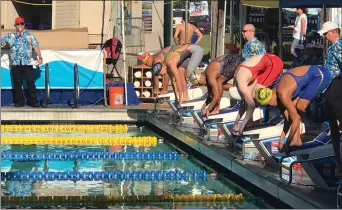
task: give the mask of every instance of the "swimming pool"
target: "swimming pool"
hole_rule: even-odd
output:
[[[17,206],[26,207],[84,207],[119,208],[237,208],[267,208],[268,205],[246,193],[233,184],[223,178],[214,178],[210,175],[207,180],[203,178],[195,178],[192,172],[201,172],[211,175],[211,171],[170,144],[165,140],[158,140],[156,146],[98,145],[87,146],[73,145],[1,145],[2,155],[7,154],[7,160],[1,159],[1,173],[30,172],[30,177],[11,177],[1,182],[2,194],[2,208]],[[87,138],[137,136],[157,136],[154,132],[145,128],[138,128],[132,125],[126,133],[113,133],[107,132],[87,133],[81,132],[63,133],[57,132],[6,132],[2,132],[2,139],[17,138],[22,139],[36,137],[41,139],[50,137],[67,138],[82,137]],[[186,178],[182,177],[160,178],[151,179],[148,175],[143,175],[139,178],[132,178],[134,172],[151,175],[151,171],[165,174],[170,171],[178,171],[181,175],[188,171],[190,175]],[[45,154],[42,160],[26,161],[20,161],[35,153],[35,154]],[[78,177],[74,177],[76,181],[68,181],[61,172],[78,173]],[[235,196],[241,193],[243,194],[243,200],[222,198],[219,194]],[[37,172],[43,172],[51,174],[59,174],[57,181],[50,177],[39,176]],[[118,175],[116,174],[116,181],[109,176],[110,172],[128,175],[123,179],[118,180]],[[70,156],[64,156],[58,160],[52,155],[64,153]],[[106,154],[117,155],[114,160],[109,157],[103,158]],[[130,161],[121,154],[130,154]],[[85,173],[89,177],[94,181],[86,181]],[[99,175],[96,179],[95,173],[102,174],[104,182]],[[180,156],[170,156],[171,151]],[[14,156],[19,161],[13,161]],[[79,155],[77,157],[69,154]]]

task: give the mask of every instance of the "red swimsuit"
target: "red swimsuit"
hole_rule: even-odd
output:
[[[269,86],[276,81],[279,77],[283,70],[284,65],[282,61],[279,57],[272,54],[265,54],[261,59],[259,63],[254,66],[250,66],[240,65],[240,67],[244,67],[250,70],[252,74],[252,77],[251,82],[252,82],[256,79],[258,84],[260,84],[264,86]]]

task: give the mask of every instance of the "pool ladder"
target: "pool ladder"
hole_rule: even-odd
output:
[[[45,88],[44,103],[44,107],[47,108],[49,104],[50,94],[50,88],[49,73],[49,66],[47,62],[45,65]]]
[[[76,62],[74,65],[74,104],[73,108],[78,108],[78,104],[80,93],[79,80],[78,65]]]

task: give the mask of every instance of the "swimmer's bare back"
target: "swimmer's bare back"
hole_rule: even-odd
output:
[[[179,27],[179,45],[184,45],[185,43],[185,23],[179,25],[176,27]],[[189,23],[188,24],[187,41],[187,43],[191,43],[192,36],[195,34],[196,27],[193,25]]]

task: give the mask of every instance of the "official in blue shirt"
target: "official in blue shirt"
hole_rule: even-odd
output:
[[[244,38],[247,42],[244,47],[242,51],[242,55],[246,60],[256,55],[266,54],[265,46],[255,37],[255,29],[254,25],[250,24],[246,24],[243,28],[242,33]]]
[[[15,19],[15,32],[11,32],[7,34],[1,38],[1,48],[9,44],[10,50],[10,64],[11,72],[13,79],[13,96],[15,107],[23,107],[25,103],[25,100],[22,88],[22,76],[26,80],[28,91],[28,98],[27,102],[29,106],[35,107],[39,107],[40,105],[37,100],[36,93],[36,87],[34,83],[32,59],[32,48],[34,49],[38,57],[38,64],[42,64],[43,59],[42,58],[38,42],[36,38],[32,33],[25,30],[25,25],[24,20],[21,16]]]

